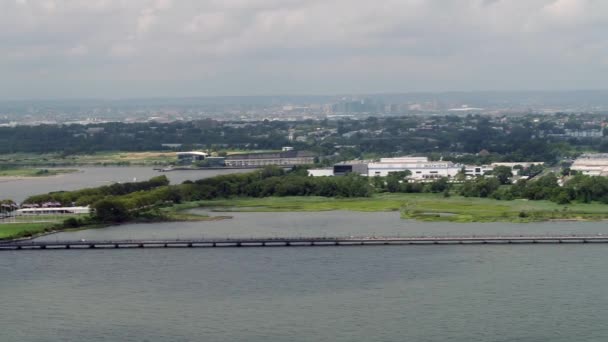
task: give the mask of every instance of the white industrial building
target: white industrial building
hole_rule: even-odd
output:
[[[608,176],[608,154],[584,154],[575,160],[570,169],[576,171],[583,173],[582,174],[594,176]]]
[[[310,176],[317,177],[330,176],[334,176],[334,169],[332,168],[325,168],[321,169],[309,169],[308,171],[308,175]]]
[[[487,173],[493,170],[494,166],[483,165],[479,166],[473,165],[466,165],[464,168],[465,175],[468,177],[472,177],[483,176]]]
[[[340,176],[350,173],[354,173],[371,177],[379,176],[384,177],[388,176],[391,172],[400,172],[408,170],[412,173],[408,178],[414,181],[420,181],[437,179],[442,178],[454,178],[462,171],[469,178],[483,176],[492,171],[497,166],[507,166],[512,168],[518,164],[525,168],[535,164],[542,164],[542,162],[494,163],[490,165],[480,165],[482,166],[457,164],[447,161],[429,161],[427,157],[414,157],[404,156],[406,157],[382,158],[378,161],[354,161],[335,164],[333,170],[329,168],[319,169],[311,169],[307,171],[310,176]],[[513,170],[515,175],[517,170]],[[608,169],[608,162],[606,166]]]
[[[450,178],[455,177],[462,169],[462,165],[452,163],[445,161],[430,161],[425,157],[398,157],[396,158],[381,158],[379,162],[373,162],[368,164],[368,176],[372,177],[377,176],[385,177],[392,172],[397,172],[409,170],[411,173],[410,179],[417,180],[435,179],[445,177]]]
[[[287,166],[298,165],[313,164],[315,155],[311,152],[307,151],[288,150],[290,149],[280,152],[268,152],[256,153],[236,154],[227,156],[225,160],[226,166],[235,167],[261,167],[271,165]]]
[[[89,207],[50,207],[48,208],[24,208],[16,210],[14,214],[16,216],[27,216],[48,215],[85,214],[89,214],[91,210]]]

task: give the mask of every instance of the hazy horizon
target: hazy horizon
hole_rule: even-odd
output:
[[[0,100],[63,99],[93,98],[98,99],[166,98],[232,96],[328,96],[345,94],[428,93],[499,91],[568,91],[578,89],[608,89],[608,45],[605,35],[608,24],[608,2],[592,0],[387,0],[372,2],[357,0],[140,0],[91,0],[84,2],[61,0],[0,0],[0,87]]]
[[[304,93],[275,93],[252,95],[254,94],[214,95],[185,95],[165,96],[161,95],[153,96],[136,96],[96,97],[92,96],[86,97],[65,97],[43,98],[10,98],[6,99],[0,98],[0,103],[21,102],[59,102],[64,101],[68,102],[89,101],[111,101],[163,100],[213,99],[266,98],[330,98],[349,97],[362,99],[367,97],[371,98],[389,96],[435,96],[439,97],[446,96],[490,95],[505,96],[528,96],[541,95],[545,96],[576,95],[591,96],[595,95],[608,96],[608,89],[575,89],[553,90],[457,90],[435,91],[420,91],[400,92],[396,91],[382,92],[354,93],[328,93],[324,94]]]

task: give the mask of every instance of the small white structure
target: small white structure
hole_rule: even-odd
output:
[[[334,176],[334,172],[333,168],[325,168],[321,169],[309,169],[308,171],[308,175],[310,176],[317,177],[330,176]]]
[[[487,173],[493,170],[494,166],[482,165],[481,166],[475,165],[467,165],[464,167],[465,175],[469,177],[483,176]]]
[[[49,215],[55,215],[70,214],[68,215],[77,214],[90,214],[90,207],[50,207],[48,208],[25,208],[19,209],[15,211],[15,216],[26,216]]]
[[[189,152],[177,152],[177,157],[179,162],[190,162],[194,163],[194,162],[203,160],[208,157],[208,153],[196,151],[191,151]]]

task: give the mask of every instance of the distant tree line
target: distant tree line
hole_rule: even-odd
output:
[[[163,150],[162,143],[175,143],[182,144],[184,149],[190,149],[200,146],[210,147],[217,146],[247,149],[279,149],[289,143],[285,134],[279,133],[287,130],[289,124],[280,122],[270,121],[250,126],[237,128],[226,126],[211,120],[165,123],[105,123],[92,126],[75,124],[69,125],[52,125],[0,127],[0,154],[28,152],[33,153],[61,153],[65,155],[88,153],[94,153],[100,151],[140,151]]]
[[[369,118],[362,120],[347,119],[335,120],[323,120],[239,122],[220,122],[209,120],[163,123],[107,123],[91,125],[53,125],[0,127],[0,154],[25,152],[38,153],[61,153],[65,156],[102,151],[150,151],[167,149],[162,143],[182,144],[180,148],[186,150],[200,148],[221,150],[229,148],[248,149],[278,149],[287,145],[312,151],[321,156],[326,156],[329,162],[373,156],[395,156],[415,153],[428,155],[433,159],[441,159],[467,164],[488,164],[492,162],[542,161],[552,163],[565,156],[570,157],[584,150],[608,150],[608,142],[601,139],[558,139],[540,135],[547,127],[536,124],[529,117],[518,120],[511,119],[504,123],[477,115],[461,117],[447,115],[434,117],[431,124],[425,124],[429,119],[406,117]],[[289,132],[296,132],[296,140],[288,140]]]

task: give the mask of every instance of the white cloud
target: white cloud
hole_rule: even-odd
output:
[[[110,49],[109,53],[111,57],[122,58],[126,58],[130,57],[134,55],[136,51],[136,47],[131,44],[127,43],[119,43],[111,46]]]
[[[472,89],[512,87],[520,82],[523,89],[530,84],[587,88],[604,85],[608,21],[608,1],[592,0],[222,0],[74,0],[0,1],[0,86],[19,81],[28,72],[47,75],[50,83],[61,83],[61,73],[74,70],[74,59],[62,59],[67,55],[75,57],[84,67],[73,74],[81,78],[81,84],[94,83],[100,75],[89,70],[103,70],[103,78],[109,79],[127,74],[134,80],[155,78],[164,82],[198,84],[221,93],[231,93],[231,89],[242,89],[242,84],[257,84],[250,92],[302,92],[317,93],[319,89],[337,92],[369,87],[368,91],[376,91],[377,85],[386,84],[400,90],[446,90],[456,85]],[[579,79],[584,69],[591,78],[584,84],[560,84],[534,77],[558,72],[565,78]],[[297,87],[298,77],[306,81],[307,89]],[[414,84],[398,80],[418,79]],[[130,90],[115,88],[121,95]],[[86,93],[86,86],[77,89]]]
[[[84,45],[79,45],[68,49],[67,51],[67,55],[72,56],[83,56],[87,54],[88,52],[88,48]]]

